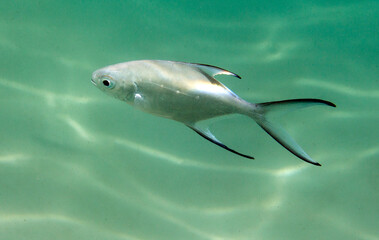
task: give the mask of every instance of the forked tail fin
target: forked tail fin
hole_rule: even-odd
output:
[[[314,161],[295,141],[287,132],[278,125],[270,121],[268,114],[271,112],[285,112],[296,109],[317,105],[327,105],[332,107],[336,107],[336,105],[328,101],[323,100],[319,99],[293,99],[289,100],[277,101],[257,104],[257,107],[254,113],[251,117],[272,137],[279,143],[289,151],[301,159],[309,163],[319,166],[322,165]]]

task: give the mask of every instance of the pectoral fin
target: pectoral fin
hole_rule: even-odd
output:
[[[186,125],[193,130],[198,134],[209,141],[231,152],[240,156],[250,159],[254,159],[254,157],[240,153],[228,147],[219,141],[209,130],[210,129],[202,130],[195,126],[190,125]]]

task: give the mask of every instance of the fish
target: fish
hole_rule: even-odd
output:
[[[334,103],[325,100],[313,98],[292,99],[259,103],[252,103],[242,99],[214,77],[218,75],[227,75],[242,79],[239,75],[219,67],[205,64],[160,60],[136,60],[107,66],[93,72],[91,82],[102,91],[109,95],[127,103],[145,112],[182,123],[207,140],[230,152],[249,159],[255,159],[250,155],[244,154],[226,146],[213,135],[208,126],[203,126],[199,122],[227,115],[238,114],[247,116],[254,120],[257,124],[282,146],[300,159],[317,166],[321,166],[321,164],[313,160],[296,142],[288,133],[270,118],[271,113],[280,112],[285,112],[316,105],[322,105],[336,107]]]

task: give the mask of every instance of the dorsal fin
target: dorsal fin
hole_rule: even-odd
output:
[[[224,69],[214,66],[205,64],[193,63],[188,63],[195,66],[201,70],[202,71],[213,77],[217,75],[223,74],[224,75],[230,75],[238,78],[240,79],[242,78],[238,75],[234,73]]]
[[[196,69],[208,79],[210,83],[222,87],[235,97],[238,98],[238,96],[220,82],[214,78],[215,75],[219,75],[221,74],[233,76],[238,78],[240,79],[242,78],[238,75],[229,71],[215,66],[204,64],[193,63],[183,62],[176,62],[178,63],[187,65],[192,67]]]

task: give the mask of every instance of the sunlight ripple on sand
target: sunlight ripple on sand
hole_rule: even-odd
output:
[[[341,231],[343,233],[348,234],[348,236],[355,238],[353,239],[372,240],[377,239],[375,233],[370,233],[365,231],[365,226],[353,221],[351,218],[338,214],[333,214],[333,213],[329,211],[326,213],[320,213],[318,217],[322,222],[326,222],[327,223],[337,231]]]
[[[0,84],[6,87],[10,88],[40,97],[45,98],[49,106],[55,106],[57,101],[64,102],[70,102],[82,104],[86,104],[97,100],[91,99],[93,98],[85,97],[75,96],[67,94],[61,94],[50,91],[32,87],[25,84],[19,83],[15,81],[0,78]]]
[[[43,224],[50,223],[58,223],[62,224],[63,223],[75,226],[76,228],[79,226],[83,228],[89,229],[85,231],[98,231],[110,236],[111,237],[117,237],[121,239],[128,240],[143,240],[142,238],[138,238],[122,232],[117,232],[113,230],[110,230],[95,224],[91,224],[84,220],[65,215],[52,213],[40,214],[25,213],[21,214],[14,213],[10,214],[4,213],[0,213],[0,222],[2,225],[9,224],[17,224],[15,225],[23,224],[25,225],[30,224],[34,224],[39,223]]]
[[[62,115],[61,118],[64,121],[81,137],[85,140],[87,141],[91,141],[94,139],[81,124],[72,118],[68,115]]]
[[[0,158],[0,163],[15,164],[19,162],[24,160],[29,159],[29,157],[23,154],[19,153],[12,153],[14,154],[1,155]]]
[[[379,98],[379,90],[365,89],[361,89],[354,87],[349,87],[342,84],[337,84],[339,83],[321,81],[316,79],[299,79],[296,84],[307,86],[323,88],[323,89],[330,90],[335,92],[352,96],[368,98]]]
[[[191,167],[215,171],[238,172],[250,174],[270,174],[276,176],[283,173],[279,173],[274,169],[265,169],[255,168],[243,166],[226,166],[204,162],[197,161],[193,159],[185,158],[174,155],[151,147],[144,144],[138,143],[134,141],[119,137],[115,136],[108,136],[108,138],[116,143],[136,151],[140,152],[149,156],[155,159],[160,159],[176,165],[180,165],[184,167]],[[287,174],[288,176],[292,174]]]
[[[171,214],[166,210],[161,209],[150,205],[145,204],[137,199],[135,199],[135,196],[130,196],[123,192],[118,191],[113,187],[105,183],[94,177],[91,173],[79,166],[76,166],[76,164],[70,163],[66,163],[58,162],[63,166],[72,171],[72,169],[77,169],[78,174],[77,176],[84,180],[87,184],[103,192],[105,195],[115,197],[113,198],[118,199],[124,203],[129,205],[134,206],[142,211],[146,212],[150,215],[156,216],[162,220],[172,224],[177,227],[182,228],[191,233],[200,237],[211,240],[222,239],[228,239],[226,238],[221,238],[215,234],[209,233],[209,231],[205,231],[201,230],[189,223]]]

